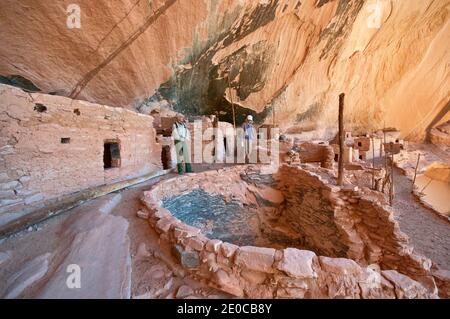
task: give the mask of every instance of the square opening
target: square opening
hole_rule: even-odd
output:
[[[64,138],[61,138],[61,144],[69,144],[70,142],[70,138],[66,138],[68,137]]]
[[[103,157],[104,165],[104,169],[108,169],[113,168],[120,167],[121,162],[120,155],[120,146],[118,141],[105,141],[104,144],[104,152]]]
[[[362,147],[362,142],[358,142],[358,146],[361,147]]]
[[[169,169],[170,169],[172,165],[171,166],[172,161],[171,154],[171,149],[169,145],[166,145],[162,147],[162,151],[161,158],[164,170]]]

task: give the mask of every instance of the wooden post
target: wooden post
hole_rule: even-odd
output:
[[[383,136],[383,149],[384,153],[385,167],[386,173],[387,171],[387,153],[385,148],[386,142],[386,126],[384,121]]]
[[[372,165],[372,189],[375,189],[375,146],[374,142],[375,140],[373,136],[372,137],[372,148],[373,152]]]
[[[235,110],[232,94],[230,80],[229,76],[231,75],[229,73],[227,79],[228,79],[228,83],[230,98],[231,103],[232,107],[233,122],[233,126],[235,130],[236,129],[236,125]],[[231,73],[231,70],[230,71]]]
[[[344,145],[345,141],[344,122],[343,115],[344,117],[344,105],[345,95],[346,94],[342,93],[339,96],[339,149],[340,155],[339,153],[338,171],[338,175],[337,184],[342,187],[344,176]]]
[[[394,196],[394,155],[392,152],[391,159],[391,174],[390,197],[390,206],[394,205],[393,204]]]
[[[419,167],[419,163],[421,155],[419,152],[418,156],[417,163],[416,165],[414,177],[412,187],[412,192],[414,191],[414,187],[417,175],[418,167]]]

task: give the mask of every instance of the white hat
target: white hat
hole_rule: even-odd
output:
[[[252,115],[248,115],[247,118],[248,121],[253,121],[253,116]]]

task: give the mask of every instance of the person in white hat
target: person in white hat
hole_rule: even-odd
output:
[[[253,117],[252,115],[248,115],[243,125],[244,135],[244,140],[245,158],[245,162],[249,164],[249,162],[253,147],[253,141],[255,137],[255,130],[253,124]]]

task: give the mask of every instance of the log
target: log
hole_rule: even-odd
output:
[[[341,186],[343,185],[344,163],[344,156],[343,158],[344,150],[345,137],[344,126],[344,118],[343,120],[345,94],[341,93],[339,96],[339,149],[340,155],[339,153],[338,172],[338,176],[337,183],[340,187]]]
[[[375,189],[375,140],[373,136],[371,140],[372,142],[372,157],[373,155],[372,162],[372,189]]]

